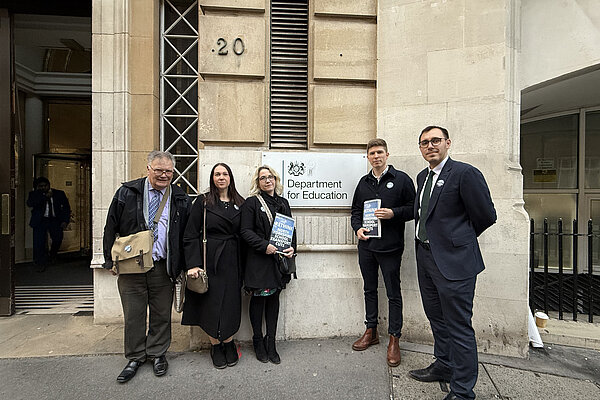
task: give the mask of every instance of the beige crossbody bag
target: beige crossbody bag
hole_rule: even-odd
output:
[[[113,270],[118,274],[135,274],[148,272],[153,266],[152,252],[153,244],[153,231],[148,229],[134,234],[122,237],[117,236],[111,250],[111,256],[113,263]],[[168,186],[165,194],[162,199],[156,214],[153,220],[155,227],[159,221],[170,193],[170,186]]]

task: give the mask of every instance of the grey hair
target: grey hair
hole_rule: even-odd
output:
[[[174,157],[170,152],[166,151],[162,151],[154,150],[149,153],[147,158],[148,162],[148,164],[151,164],[155,159],[159,158],[163,159],[167,159],[171,161],[173,165],[175,165],[175,161]]]

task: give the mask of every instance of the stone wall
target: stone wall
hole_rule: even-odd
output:
[[[419,132],[426,126],[433,124],[448,127],[452,141],[450,157],[476,165],[486,177],[498,215],[498,222],[479,238],[487,268],[478,278],[473,321],[481,352],[525,356],[527,349],[527,310],[528,220],[523,208],[522,179],[518,156],[519,93],[515,85],[519,2],[510,0],[397,1],[380,0],[378,14],[378,48],[377,135],[386,139],[390,146],[392,163],[413,177],[426,166],[417,146]],[[413,247],[407,246],[402,272],[405,323],[404,338],[410,341],[431,342],[432,338],[419,296]],[[406,242],[412,241],[413,228],[407,230]]]

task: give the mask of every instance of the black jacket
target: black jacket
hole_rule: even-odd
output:
[[[239,234],[241,215],[240,210],[232,205],[227,209],[218,204],[206,206],[206,213],[207,262],[206,271],[208,275],[209,289],[207,293],[199,294],[186,289],[183,313],[181,324],[186,325],[198,325],[211,337],[224,340],[236,333],[239,329],[241,317],[241,292],[243,268],[241,262],[241,250]],[[186,269],[203,266],[203,247],[202,243],[204,224],[203,218],[204,212],[204,196],[200,195],[196,200],[192,208],[184,236],[184,250],[186,261]]]
[[[355,234],[362,226],[363,208],[365,200],[381,199],[381,207],[393,209],[394,217],[388,220],[381,220],[381,238],[371,238],[366,241],[359,240],[358,247],[372,251],[384,253],[385,252],[402,251],[404,247],[404,236],[405,222],[414,219],[413,208],[415,193],[414,185],[410,177],[403,172],[394,169],[390,164],[388,170],[378,183],[376,178],[370,172],[361,178],[356,187],[353,199],[351,213],[351,224]]]
[[[38,190],[34,190],[29,193],[27,201],[27,205],[32,208],[31,212],[30,227],[36,227],[40,225],[46,209],[47,199],[46,194]],[[60,223],[69,223],[70,221],[71,211],[69,202],[64,191],[52,188],[52,202],[56,220]]]
[[[148,229],[143,210],[144,186],[147,178],[140,178],[122,184],[115,194],[109,208],[103,238],[103,246],[105,262],[103,266],[108,269],[112,268],[111,249],[117,235],[126,236]],[[167,253],[167,270],[171,278],[175,279],[184,267],[185,261],[183,254],[183,235],[191,208],[191,202],[188,196],[179,186],[171,185],[171,195]]]
[[[481,172],[476,168],[468,164],[453,160],[449,158],[443,168],[432,191],[429,202],[427,219],[419,222],[419,199],[414,204],[414,215],[419,223],[425,223],[427,233],[432,254],[436,264],[442,275],[449,280],[464,280],[474,277],[484,269],[484,264],[477,237],[496,222],[497,216],[486,181]],[[429,172],[426,167],[417,177],[419,198]]]
[[[247,244],[246,257],[246,267],[244,277],[245,286],[250,289],[283,288],[290,280],[290,275],[282,275],[277,268],[275,255],[267,255],[265,252],[269,242],[272,227],[268,219],[266,212],[262,210],[262,205],[255,195],[247,198],[241,209],[241,225],[240,234]],[[291,210],[288,201],[283,197],[276,195],[272,197],[264,193],[261,193],[274,218],[276,212],[292,217]],[[296,235],[295,230],[292,241],[292,247],[296,250]]]

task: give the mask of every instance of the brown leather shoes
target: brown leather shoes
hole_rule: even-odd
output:
[[[366,350],[369,346],[374,345],[379,343],[379,339],[377,331],[377,328],[367,328],[364,334],[356,341],[352,344],[352,349],[356,351],[361,351]]]
[[[392,335],[390,335],[388,347],[387,352],[387,362],[390,367],[395,367],[399,365],[401,361],[401,356],[399,346],[399,338]]]

